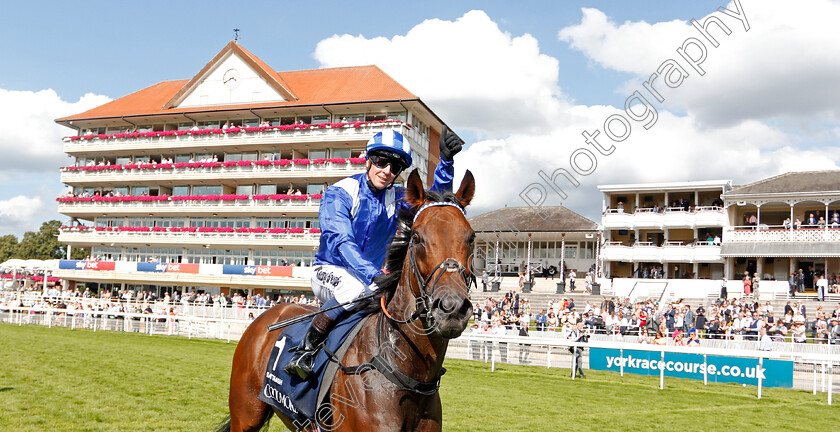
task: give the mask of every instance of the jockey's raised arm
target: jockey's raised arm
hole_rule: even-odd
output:
[[[366,149],[366,172],[348,177],[335,183],[326,190],[320,204],[319,219],[321,232],[319,249],[316,255],[311,279],[313,292],[323,303],[322,310],[349,302],[378,289],[375,280],[380,276],[388,245],[397,228],[399,208],[411,206],[403,199],[404,189],[394,188],[398,175],[413,164],[409,141],[397,131],[384,131],[376,134],[368,143]],[[320,314],[314,318],[298,351],[284,370],[288,373],[305,379],[311,373],[314,354],[336,321],[340,320],[353,305],[348,304]],[[435,170],[432,190],[440,192],[451,191],[454,177],[453,158],[462,148],[462,140],[444,126],[439,140],[440,160]]]

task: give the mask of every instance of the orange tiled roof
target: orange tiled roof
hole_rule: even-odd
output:
[[[284,102],[273,102],[249,104],[209,106],[182,108],[165,108],[180,93],[196,80],[186,80],[164,81],[81,113],[57,119],[57,122],[88,119],[170,114],[270,107],[286,107],[327,104],[419,99],[375,65],[281,72],[269,69],[262,61],[243,49],[239,48],[256,62],[267,74],[271,75],[297,99]],[[203,69],[207,69],[216,59]]]

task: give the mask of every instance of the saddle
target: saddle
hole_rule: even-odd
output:
[[[301,342],[311,321],[307,320],[287,327],[280,334],[270,354],[262,389],[258,398],[295,421],[303,423],[314,418],[319,405],[328,397],[330,385],[339,367],[333,358],[342,358],[370,315],[370,312],[362,310],[337,323],[331,331],[315,358],[312,375],[306,380],[290,376],[283,371],[283,367],[293,355],[293,351]]]

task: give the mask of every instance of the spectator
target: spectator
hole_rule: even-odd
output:
[[[520,344],[519,357],[519,364],[527,364],[530,351],[530,344]],[[519,331],[519,337],[528,337],[529,335],[528,329],[529,325],[527,322],[520,320]]]
[[[773,342],[771,338],[768,334],[766,328],[761,328],[760,332],[760,336],[759,345],[758,349],[764,351],[772,351],[773,347],[772,342]]]
[[[583,346],[573,346],[568,349],[574,356],[573,363],[574,361],[574,367],[571,373],[573,379],[579,372],[580,378],[585,378],[582,363],[582,358],[584,350]],[[567,337],[574,342],[586,342],[588,339],[588,335],[583,332],[583,321],[578,321]]]

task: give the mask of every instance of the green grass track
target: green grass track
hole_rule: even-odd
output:
[[[235,344],[222,341],[97,331],[0,324],[0,431],[209,431],[226,414],[229,370]],[[621,376],[609,372],[587,371],[587,379],[571,381],[568,369],[501,365],[492,374],[485,363],[449,359],[441,388],[444,411],[444,431],[649,431],[653,430],[702,431],[726,430],[803,431],[835,430],[840,416],[840,403],[828,407],[825,394],[781,389],[765,389],[762,400],[757,400],[755,387],[725,384],[704,386],[702,382],[668,378],[665,391],[658,390],[659,377]],[[280,421],[274,421],[270,431],[284,430]]]

